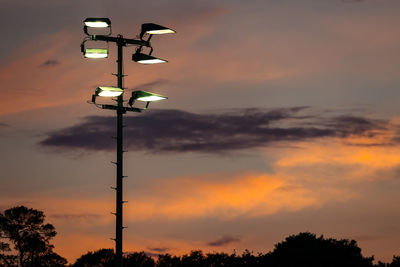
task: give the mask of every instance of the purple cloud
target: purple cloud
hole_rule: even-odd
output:
[[[206,243],[206,245],[211,246],[221,246],[229,244],[235,242],[239,242],[241,241],[240,238],[228,235],[225,235],[218,239],[210,242]]]
[[[352,116],[338,116],[330,118],[324,118],[316,114],[300,114],[308,108],[304,107],[294,107],[268,110],[260,109],[236,109],[220,113],[206,114],[191,113],[179,110],[153,110],[137,116],[125,116],[124,141],[126,148],[152,152],[189,152],[212,153],[223,153],[234,151],[274,145],[280,142],[300,141],[328,137],[337,137],[341,138],[351,135],[358,135],[371,134],[372,130],[384,129],[387,122]],[[115,117],[91,116],[85,118],[83,122],[76,125],[48,133],[45,139],[40,142],[40,146],[59,150],[111,151],[115,149],[115,140],[110,138],[116,135]]]

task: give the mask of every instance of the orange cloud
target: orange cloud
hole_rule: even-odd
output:
[[[146,192],[151,191],[151,196],[137,196],[134,202],[127,205],[127,212],[128,220],[146,220],[152,218],[165,218],[174,219],[206,217],[217,217],[221,219],[231,219],[241,216],[260,216],[273,214],[282,210],[295,211],[308,207],[319,206],[328,199],[335,198],[338,192],[334,190],[324,189],[317,193],[313,192],[307,188],[293,183],[289,183],[287,178],[281,174],[274,175],[250,173],[238,175],[224,174],[199,177],[169,179],[156,185],[150,185]]]
[[[342,167],[342,171],[341,176],[351,179],[370,179],[376,172],[389,171],[400,166],[400,146],[392,143],[395,133],[395,129],[389,129],[376,135],[350,136],[347,138],[329,138],[311,142],[305,142],[296,144],[296,149],[285,149],[279,152],[279,158],[276,162],[276,169],[285,173],[294,168],[303,168],[309,171],[318,167],[319,169],[324,168],[326,170]]]

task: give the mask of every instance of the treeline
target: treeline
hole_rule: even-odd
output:
[[[400,257],[394,256],[391,263],[380,262],[373,264],[374,257],[364,257],[356,241],[344,239],[338,240],[316,235],[308,232],[304,232],[288,237],[283,241],[275,245],[274,250],[265,254],[261,253],[255,254],[247,250],[241,254],[213,253],[205,254],[201,251],[193,251],[189,254],[178,256],[167,254],[161,254],[154,258],[149,256],[144,252],[137,252],[124,255],[123,262],[124,267],[134,266],[143,267],[179,267],[188,266],[192,267],[243,266],[288,267],[400,267]],[[45,215],[40,211],[19,206],[7,210],[0,214],[0,266],[9,267],[114,267],[115,255],[113,249],[102,249],[84,254],[73,263],[68,265],[67,260],[53,251],[54,246],[49,241],[57,234],[53,225],[44,223]]]
[[[265,254],[260,253],[256,255],[252,252],[246,251],[241,254],[213,253],[209,253],[205,254],[201,251],[193,251],[189,254],[181,256],[175,256],[168,254],[160,254],[156,260],[148,256],[143,252],[136,252],[124,256],[123,262],[123,266],[127,267],[131,266],[150,267],[223,267],[227,266],[231,267],[248,266],[279,267],[360,267],[368,266],[371,267],[400,267],[400,257],[394,257],[392,263],[386,263],[380,262],[373,264],[373,257],[365,258],[360,255],[349,255],[337,254],[324,252],[320,256],[321,249],[292,248],[281,254],[275,251]],[[88,253],[79,258],[71,267],[89,267],[95,266],[110,267],[114,267],[114,253],[112,249],[102,249],[97,251]],[[307,236],[315,239],[315,235],[308,233],[301,233],[297,235],[289,237],[295,239]],[[301,253],[306,251],[306,255]]]

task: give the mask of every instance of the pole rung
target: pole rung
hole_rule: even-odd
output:
[[[118,77],[118,74],[112,73],[111,74]],[[125,77],[129,75],[127,75],[123,74],[120,76]],[[117,60],[117,62],[118,62],[118,61]]]
[[[118,163],[116,162],[111,161],[111,163],[116,165]]]
[[[117,214],[113,212],[109,212],[113,215],[115,215]]]
[[[111,186],[110,188],[114,190],[116,190],[116,187]]]

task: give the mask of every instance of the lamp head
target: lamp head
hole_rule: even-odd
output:
[[[119,96],[123,93],[123,89],[115,87],[111,87],[101,86],[96,88],[95,95],[105,97],[115,97]]]
[[[171,29],[157,24],[151,23],[144,23],[146,24],[142,24],[142,30],[140,36],[141,40],[142,39],[145,33],[150,34],[162,34],[175,33],[177,32]]]
[[[150,102],[163,100],[168,99],[168,97],[153,93],[144,91],[133,91],[132,94],[132,98],[139,101]]]
[[[87,58],[107,58],[108,56],[108,49],[102,48],[83,48],[84,57]]]
[[[106,28],[111,26],[111,22],[110,19],[106,18],[87,18],[83,21],[85,26],[95,28]]]
[[[168,61],[155,57],[138,52],[136,52],[136,53],[132,55],[132,60],[139,63],[144,64],[151,64],[164,63],[168,62]]]

